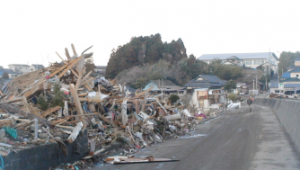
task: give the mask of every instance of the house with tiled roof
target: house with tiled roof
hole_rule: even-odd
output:
[[[206,75],[202,74],[200,75],[188,82],[184,85],[187,89],[188,91],[192,91],[194,89],[204,88],[215,89],[219,89],[223,87],[226,83],[226,81],[221,79],[218,77],[214,75]]]
[[[179,86],[175,84],[169,80],[150,80],[148,84],[143,88],[143,92],[145,90],[149,90],[147,89],[152,88],[151,91],[151,93],[165,93],[169,94],[173,93],[180,94],[184,94],[185,92],[185,87]]]

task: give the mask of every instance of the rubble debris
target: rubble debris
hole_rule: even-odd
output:
[[[97,79],[91,76],[91,71],[87,72],[84,64],[84,60],[92,56],[92,53],[85,54],[91,47],[80,54],[76,52],[75,46],[72,44],[73,57],[65,48],[67,60],[65,60],[57,53],[63,62],[53,63],[48,67],[13,78],[2,89],[0,103],[0,147],[0,151],[5,152],[2,148],[8,148],[21,149],[21,146],[33,146],[38,143],[57,142],[67,156],[65,143],[76,143],[77,138],[83,131],[87,131],[89,141],[90,153],[81,159],[87,160],[110,151],[108,150],[115,145],[120,145],[124,150],[124,154],[132,154],[140,149],[164,140],[187,134],[194,129],[196,124],[203,120],[196,118],[198,117],[207,118],[216,116],[215,112],[205,115],[197,114],[198,112],[194,110],[188,110],[186,105],[171,105],[163,95],[152,95],[148,93],[152,88],[129,96],[126,85],[117,84],[116,80],[108,80],[103,77]],[[148,162],[171,161],[175,161],[170,159],[157,159],[155,158],[139,159],[134,160],[147,160]],[[134,162],[132,158],[121,158],[117,163]],[[216,96],[216,101],[220,99]]]
[[[167,162],[176,162],[180,160],[176,160],[167,158],[155,158],[152,156],[147,157],[143,158],[128,157],[124,156],[118,156],[114,157],[109,157],[105,159],[106,162],[112,164],[127,164],[144,163],[150,163]]]

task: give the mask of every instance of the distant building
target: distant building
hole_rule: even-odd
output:
[[[104,76],[106,72],[106,67],[108,66],[97,66],[94,68],[94,72],[100,74]]]
[[[18,74],[12,70],[10,69],[6,69],[1,66],[0,67],[0,77],[2,77],[5,72],[8,73],[9,78],[13,78],[17,76]]]
[[[44,66],[40,64],[32,64],[31,66],[22,64],[11,64],[9,65],[8,65],[10,69],[19,75],[21,74],[25,74],[30,72],[35,71],[39,69],[44,68]]]
[[[256,68],[261,65],[265,63],[269,63],[272,64],[271,69],[275,72],[273,73],[277,73],[278,65],[278,61],[279,63],[278,57],[272,52],[263,52],[259,53],[238,53],[218,54],[204,54],[201,56],[197,58],[197,60],[201,60],[209,64],[214,60],[217,59],[221,59],[224,64],[228,64],[243,65],[250,68]]]
[[[270,82],[270,92],[276,94],[282,94],[287,95],[300,94],[300,58],[298,58],[294,60],[294,65],[287,68],[287,70],[282,76],[279,80],[273,81]]]
[[[35,71],[46,67],[42,66],[44,65],[38,64],[32,64],[30,67],[31,72],[32,71]]]
[[[30,66],[29,65],[19,64],[12,64],[8,65],[10,69],[19,74],[23,74],[31,72],[30,70]]]
[[[226,83],[226,81],[221,79],[218,77],[214,75],[200,75],[185,84],[184,86],[187,88],[187,92],[192,93],[194,89],[206,88],[213,89],[219,89],[223,87]]]
[[[172,93],[180,95],[181,94],[185,94],[185,88],[177,85],[173,83],[169,80],[150,80],[150,82],[145,86],[143,90],[146,90],[152,87],[154,88],[149,92],[154,93],[162,93],[162,92],[166,94],[172,94]]]

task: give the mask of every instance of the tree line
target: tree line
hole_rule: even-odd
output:
[[[224,80],[228,80],[235,79],[241,76],[242,72],[242,68],[231,65],[223,65],[220,60],[215,60],[210,64],[195,59],[197,58],[192,54],[187,57],[186,50],[183,42],[180,38],[176,41],[162,43],[161,36],[159,33],[151,36],[139,37],[135,37],[131,38],[130,42],[122,46],[119,46],[117,50],[112,50],[112,52],[108,63],[105,78],[116,78],[119,83],[125,83],[134,88],[142,88],[151,80],[166,79],[171,81],[174,83],[182,86],[192,79],[202,74],[210,74],[215,75]]]

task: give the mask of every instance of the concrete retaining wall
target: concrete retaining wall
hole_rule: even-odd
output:
[[[288,100],[273,99],[269,99],[257,98],[259,99],[255,99],[254,104],[255,104],[263,106],[267,106],[271,108],[276,114],[280,122],[285,129],[291,139],[293,144],[294,144],[296,151],[297,149],[298,155],[300,152],[300,101],[294,100],[296,101]]]

